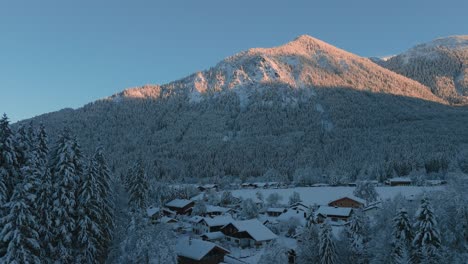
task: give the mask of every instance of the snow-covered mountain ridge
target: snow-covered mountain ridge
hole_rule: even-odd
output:
[[[232,90],[236,92],[240,98],[250,96],[250,89],[266,84],[283,85],[289,89],[339,87],[365,91],[414,97],[426,100],[438,102],[443,102],[431,93],[428,88],[414,81],[378,66],[367,58],[363,58],[306,35],[302,35],[292,41],[281,46],[270,48],[255,48],[244,51],[227,58],[208,70],[195,73],[185,78],[163,85],[152,85],[129,89],[110,98],[142,98],[149,97],[153,98],[164,97],[169,94],[182,93],[189,97],[189,100],[197,102],[207,95],[223,91]]]
[[[405,76],[413,79],[431,88],[432,92],[437,96],[454,104],[468,104],[468,35],[461,35],[435,39],[430,42],[417,45],[404,52],[385,61],[381,60],[375,62],[380,65]]]

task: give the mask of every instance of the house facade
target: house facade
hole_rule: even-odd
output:
[[[357,197],[353,197],[347,196],[346,197],[342,197],[333,201],[329,202],[328,206],[332,207],[351,208],[361,208],[365,206],[366,205],[366,201]]]
[[[169,202],[165,205],[168,209],[180,215],[185,215],[190,214],[194,205],[194,201],[185,199],[176,199]]]

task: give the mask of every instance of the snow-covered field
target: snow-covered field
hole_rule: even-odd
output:
[[[338,187],[300,187],[284,189],[241,189],[232,191],[232,194],[237,197],[250,198],[256,198],[256,193],[261,192],[265,198],[272,193],[278,193],[283,197],[282,203],[287,203],[289,197],[294,192],[298,192],[303,202],[308,205],[316,204],[321,205],[327,204],[331,201],[343,196],[352,195],[355,187],[348,187],[340,186]],[[391,187],[384,186],[375,188],[382,200],[391,199],[400,193],[407,198],[429,191],[444,190],[443,186],[428,187],[410,186],[399,186]]]

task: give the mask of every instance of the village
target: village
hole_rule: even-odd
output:
[[[212,264],[222,263],[237,264],[257,263],[259,257],[268,243],[275,241],[288,249],[287,254],[288,263],[293,264],[298,263],[296,259],[297,247],[303,230],[310,225],[318,225],[327,221],[331,226],[335,237],[347,225],[350,218],[358,212],[371,220],[381,209],[382,200],[392,198],[397,195],[402,195],[409,201],[428,188],[438,188],[446,182],[437,180],[427,181],[424,186],[414,186],[411,178],[393,178],[380,185],[376,180],[367,183],[377,190],[380,199],[370,201],[353,195],[357,183],[350,183],[345,186],[330,186],[326,184],[316,184],[312,186],[298,187],[277,182],[261,182],[232,185],[230,190],[222,190],[215,184],[189,185],[200,193],[190,198],[180,197],[167,202],[161,207],[149,206],[146,211],[147,216],[152,224],[166,224],[177,234],[178,240],[176,247],[178,263],[185,264],[203,263]],[[180,188],[184,185],[176,185],[172,188]]]

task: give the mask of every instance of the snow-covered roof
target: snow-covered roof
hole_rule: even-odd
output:
[[[153,206],[149,207],[146,210],[146,212],[148,217],[152,217],[154,215],[160,212],[160,208],[158,207],[151,207]]]
[[[193,201],[203,200],[204,196],[205,193],[203,192],[201,193],[200,193],[196,195],[191,198],[189,199]]]
[[[177,220],[173,218],[165,216],[163,216],[159,221],[160,223],[164,223],[177,222]]]
[[[219,216],[211,218],[212,217],[206,217],[202,218],[199,222],[203,220],[205,221],[207,225],[211,227],[216,226],[223,226],[228,224],[234,221],[234,219],[229,215],[225,216]]]
[[[387,181],[391,182],[412,182],[412,180],[408,177],[394,177],[396,178],[392,178]]]
[[[346,198],[351,199],[360,203],[364,205],[367,203],[366,200],[363,199],[355,196],[353,195],[346,195],[348,196],[343,196],[329,202],[330,203],[334,202],[338,200],[344,199]]]
[[[204,237],[205,237],[210,240],[220,239],[224,238],[224,234],[222,232],[218,231],[216,232],[211,232],[205,233],[201,236]]]
[[[277,208],[271,207],[267,209],[267,212],[272,212],[283,213],[285,210],[285,208]]]
[[[256,219],[250,219],[252,220],[234,221],[232,223],[236,228],[239,232],[247,232],[251,237],[257,241],[265,241],[275,239],[278,237],[273,232],[260,222]]]
[[[194,216],[192,217],[187,221],[193,223],[197,223],[201,221],[203,218],[204,217],[198,216]]]
[[[206,212],[209,213],[218,212],[225,213],[230,211],[232,209],[228,208],[219,206],[207,205],[206,206]]]
[[[287,222],[291,220],[291,219],[295,219],[299,221],[302,224],[300,225],[305,225],[306,223],[306,216],[304,216],[304,212],[300,210],[290,210],[292,209],[288,210],[279,216],[277,217],[278,221],[285,222]]]
[[[198,239],[182,238],[184,239],[180,239],[176,245],[175,249],[178,256],[182,256],[188,258],[199,261],[211,251],[216,248],[220,249],[226,252],[226,253],[230,253],[228,250],[215,244],[211,242],[205,241]]]
[[[330,216],[328,215],[337,216],[349,217],[352,211],[352,208],[335,207],[327,206],[320,206],[316,213],[318,215],[320,214],[324,216]]]
[[[182,208],[190,204],[191,203],[193,203],[193,201],[185,199],[174,199],[166,204],[166,206],[180,208]]]

